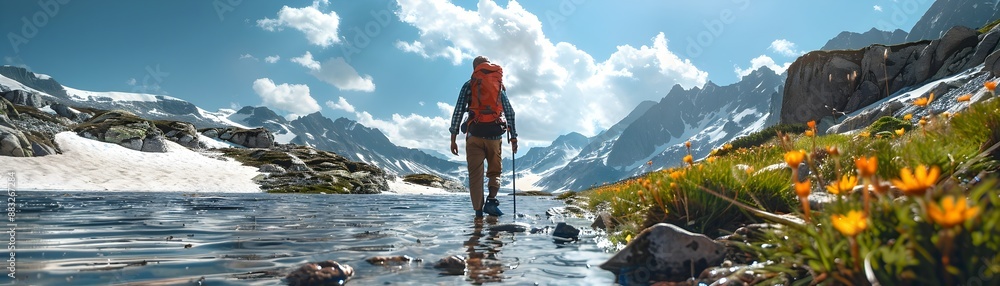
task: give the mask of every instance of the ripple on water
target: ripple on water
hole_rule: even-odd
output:
[[[211,285],[280,284],[282,278],[295,268],[308,261],[335,260],[355,267],[354,285],[464,284],[492,282],[515,285],[610,285],[613,281],[612,273],[593,267],[611,256],[595,244],[593,234],[577,243],[556,245],[549,234],[514,233],[490,231],[490,226],[514,222],[511,215],[498,219],[474,220],[466,196],[305,195],[240,194],[190,195],[175,193],[83,193],[23,192],[19,196],[18,281],[31,284],[108,284],[129,283],[170,285],[202,282]],[[551,199],[521,198],[518,203],[519,222],[535,227],[554,226],[555,222],[543,218],[544,210],[562,203]],[[436,260],[456,254],[467,259],[466,275],[444,275],[432,267]],[[365,261],[369,257],[404,255],[423,260],[390,266],[372,265]],[[590,222],[568,218],[570,224],[583,228]],[[501,207],[508,212],[509,198],[503,197]]]

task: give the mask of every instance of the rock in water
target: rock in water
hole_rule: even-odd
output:
[[[434,268],[444,271],[443,275],[444,274],[451,275],[461,275],[465,274],[466,266],[466,259],[463,257],[457,255],[453,255],[442,259],[435,263]]]
[[[574,227],[563,222],[559,222],[555,228],[552,235],[559,241],[575,241],[579,240],[580,230]]]
[[[343,265],[331,260],[315,263],[308,263],[300,267],[285,277],[289,285],[343,285],[354,275],[354,271],[352,267],[348,265]]]
[[[665,223],[659,223],[644,230],[622,250],[599,267],[615,273],[617,277],[617,281],[623,285],[644,285],[652,281],[681,281],[699,274],[708,267],[720,263],[724,258],[726,250],[724,245],[718,243],[704,235],[691,233],[679,227]]]
[[[490,226],[489,229],[492,232],[524,232],[531,228],[529,224],[523,223],[508,223],[506,224],[501,224]]]
[[[419,259],[415,259],[412,257],[405,255],[398,256],[379,256],[373,257],[366,259],[367,262],[373,265],[391,266],[394,265],[404,265],[414,261],[418,262],[422,261]]]

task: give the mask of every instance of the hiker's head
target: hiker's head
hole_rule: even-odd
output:
[[[490,62],[488,58],[484,56],[477,56],[473,61],[473,67],[474,69],[479,65],[483,63]]]

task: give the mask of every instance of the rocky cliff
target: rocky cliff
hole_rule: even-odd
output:
[[[841,113],[853,112],[910,86],[942,78],[983,64],[991,54],[996,53],[1000,39],[1000,31],[995,28],[985,35],[966,27],[958,26],[949,30],[940,39],[885,46],[875,45],[856,50],[826,51],[815,51],[805,54],[794,62],[787,71],[788,78],[785,84],[780,123],[802,123]]]

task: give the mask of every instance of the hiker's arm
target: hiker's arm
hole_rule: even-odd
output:
[[[508,130],[510,134],[510,139],[516,139],[518,135],[516,131],[515,117],[515,113],[506,95],[505,89],[501,89],[500,93],[502,106],[507,125]]]
[[[468,92],[469,84],[467,81],[461,89],[452,116],[451,124],[449,130],[451,135],[450,150],[454,155],[458,155],[458,149],[456,139],[463,118],[468,109],[468,99],[466,96]]]

